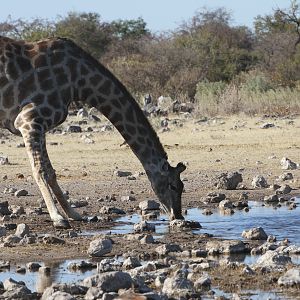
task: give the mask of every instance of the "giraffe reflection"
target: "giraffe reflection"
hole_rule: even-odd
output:
[[[52,266],[47,266],[39,268],[37,281],[36,284],[36,291],[39,293],[43,293],[45,289],[51,285],[53,281],[53,270],[59,267],[59,263],[54,263],[50,265]]]

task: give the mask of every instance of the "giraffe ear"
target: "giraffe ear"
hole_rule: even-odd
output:
[[[181,162],[179,162],[176,167],[176,171],[180,174],[181,173],[186,169],[186,165]]]

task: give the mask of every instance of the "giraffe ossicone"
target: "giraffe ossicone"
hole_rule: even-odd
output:
[[[0,127],[5,128],[23,137],[33,174],[44,199],[52,221],[55,227],[70,227],[67,218],[75,220],[81,220],[81,216],[67,202],[57,182],[55,172],[47,153],[45,136],[46,132],[63,122],[67,118],[69,104],[74,101],[89,105],[99,110],[118,130],[142,164],[154,190],[163,207],[169,215],[171,219],[182,218],[181,203],[183,184],[180,178],[180,174],[186,167],[180,162],[175,168],[169,165],[167,155],[157,135],[137,103],[120,81],[113,74],[90,55],[70,40],[62,38],[56,38],[33,42],[18,41],[0,36]],[[59,212],[54,200],[53,195],[61,206],[66,216]]]

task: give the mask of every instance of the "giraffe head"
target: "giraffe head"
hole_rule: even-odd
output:
[[[151,179],[152,186],[162,205],[164,209],[170,216],[170,220],[177,219],[183,219],[181,208],[181,197],[183,190],[184,186],[180,178],[180,173],[184,171],[187,167],[182,163],[178,163],[176,167],[171,167],[165,159],[162,163],[159,169],[153,175]]]

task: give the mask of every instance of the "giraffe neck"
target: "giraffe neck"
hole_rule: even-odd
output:
[[[161,165],[166,163],[167,159],[167,155],[156,133],[134,98],[116,77],[96,60],[84,52],[80,68],[82,73],[84,73],[89,70],[88,74],[82,74],[78,81],[76,88],[78,92],[78,98],[99,110],[117,129],[123,137],[142,164],[149,177],[152,177],[161,167]]]

